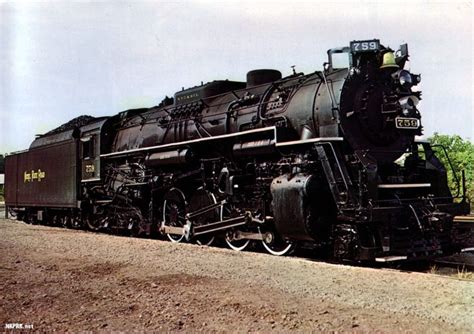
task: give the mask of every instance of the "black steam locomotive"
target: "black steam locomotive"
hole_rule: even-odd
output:
[[[248,73],[246,82],[215,81],[178,92],[171,98],[165,98],[157,107],[128,110],[111,117],[80,117],[36,139],[27,151],[9,155],[6,159],[6,205],[23,220],[102,230],[128,230],[134,235],[160,233],[173,242],[192,241],[208,245],[220,236],[232,249],[243,250],[252,242],[260,242],[272,255],[288,254],[295,246],[322,250],[335,259],[359,261],[385,261],[432,257],[457,251],[458,246],[452,237],[453,216],[470,212],[465,196],[452,195],[447,185],[446,171],[428,142],[415,140],[423,131],[417,106],[421,93],[413,89],[420,81],[420,76],[404,69],[408,56],[407,44],[403,45],[396,52],[380,44],[378,40],[352,41],[349,47],[330,49],[323,70],[306,75],[295,72],[283,78],[277,70],[255,70]]]

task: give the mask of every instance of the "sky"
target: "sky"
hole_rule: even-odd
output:
[[[471,1],[310,1],[306,2],[284,1],[148,1],[14,2],[0,1],[0,154],[28,148],[35,135],[44,133],[80,115],[102,116],[115,114],[124,109],[156,106],[166,95],[170,96],[183,88],[214,80],[225,79],[244,81],[249,69],[274,68],[289,76],[293,64],[297,71],[307,73],[322,69],[329,48],[349,45],[350,40],[379,38],[382,44],[396,49],[400,44],[408,43],[410,55],[410,68],[413,73],[421,73],[423,98],[419,105],[426,136],[435,133],[456,134],[474,141],[473,92],[473,7]]]

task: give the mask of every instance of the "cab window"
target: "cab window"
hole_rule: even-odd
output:
[[[82,141],[82,158],[85,159],[92,159],[94,156],[94,141],[93,137],[90,137],[85,140]]]

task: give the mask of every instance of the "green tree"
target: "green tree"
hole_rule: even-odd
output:
[[[4,156],[0,154],[0,174],[4,174]],[[0,184],[0,201],[3,201],[4,199],[4,185]]]
[[[466,192],[467,196],[470,200],[472,209],[474,202],[474,144],[468,140],[463,140],[459,135],[444,135],[436,133],[431,137],[429,139],[431,145],[442,145],[446,150],[454,170],[460,181],[461,179],[461,171],[464,170],[466,181]],[[454,175],[449,165],[446,155],[439,150],[438,149],[439,154],[437,156],[443,163],[448,171],[448,182],[453,194],[455,194],[457,190],[457,186]]]

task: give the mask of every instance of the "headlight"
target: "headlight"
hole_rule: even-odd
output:
[[[412,110],[414,110],[419,102],[419,100],[416,96],[412,95],[413,96],[408,96],[400,98],[399,101],[398,101],[403,110],[403,113],[405,116],[409,114]]]
[[[412,76],[408,71],[404,70],[400,70],[391,75],[397,82],[398,80],[399,85],[405,88],[408,88],[414,85]]]
[[[399,75],[399,81],[400,85],[406,88],[408,88],[412,86],[413,85],[412,78],[411,74],[408,71],[402,70]]]

